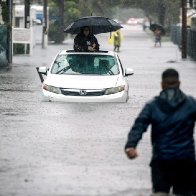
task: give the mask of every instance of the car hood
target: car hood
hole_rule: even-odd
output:
[[[45,84],[57,87],[64,88],[84,89],[99,89],[106,88],[115,87],[119,85],[122,85],[122,79],[119,75],[101,76],[96,76],[78,75],[58,75],[52,74],[48,76],[44,82]]]

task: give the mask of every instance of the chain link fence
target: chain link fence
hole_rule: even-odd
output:
[[[195,60],[196,60],[196,28],[191,28],[187,29],[187,52],[188,56],[189,56]],[[171,29],[171,39],[173,43],[178,45],[181,50],[181,27],[179,26],[172,26]]]

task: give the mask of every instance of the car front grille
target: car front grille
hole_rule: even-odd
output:
[[[62,94],[66,96],[84,96],[82,97],[87,96],[101,96],[105,94],[105,89],[99,90],[94,90],[78,89],[61,89]]]

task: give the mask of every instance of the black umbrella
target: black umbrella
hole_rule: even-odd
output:
[[[157,28],[159,30],[163,33],[161,34],[165,34],[165,30],[163,26],[159,24],[151,24],[150,26],[150,30],[154,32]]]
[[[100,16],[87,16],[89,17],[84,17],[77,20],[72,23],[67,27],[64,30],[65,33],[78,34],[81,30],[82,27],[88,26],[92,29],[93,33],[93,34],[97,34],[111,32],[115,31],[121,28],[123,28],[120,24],[109,18]]]

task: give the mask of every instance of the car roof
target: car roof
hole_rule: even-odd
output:
[[[73,50],[62,50],[59,54],[59,55],[72,54],[85,54],[92,55],[90,54],[103,55],[108,55],[115,56],[115,52],[111,51],[104,51],[100,50],[102,51],[90,52],[77,52]]]

